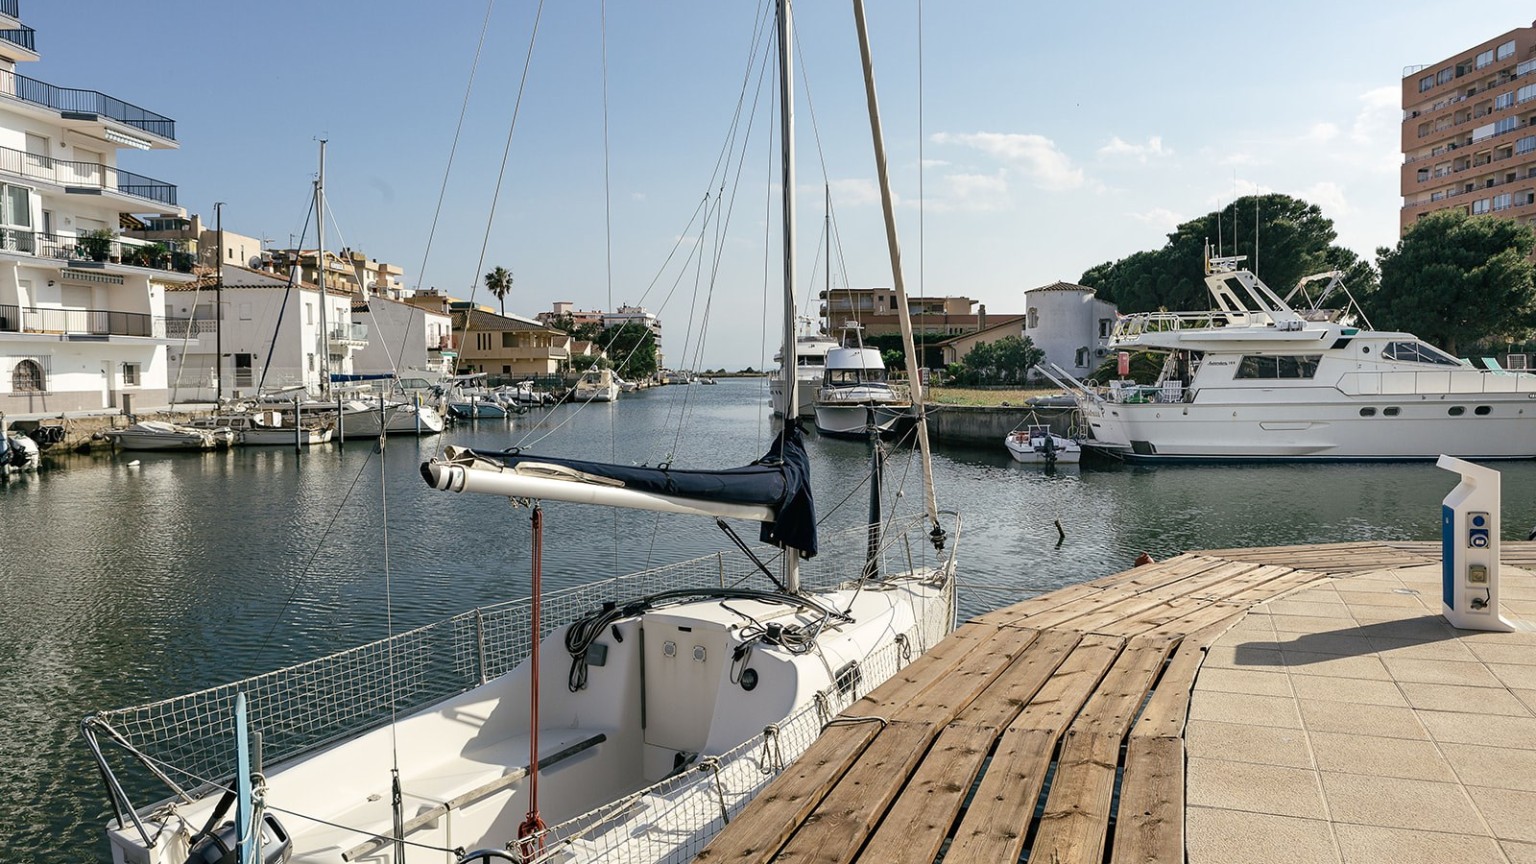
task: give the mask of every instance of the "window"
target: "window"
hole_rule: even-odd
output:
[[[1435,84],[1434,75],[1422,77],[1419,81],[1419,92],[1425,92],[1432,88]]]
[[[1509,208],[1512,203],[1512,197],[1511,193],[1505,193],[1494,196],[1492,205],[1494,210],[1500,210]]]
[[[0,222],[4,228],[13,229],[19,232],[14,241],[14,245],[7,243],[7,249],[30,253],[35,251],[34,238],[32,234],[33,221],[31,209],[32,193],[27,187],[3,184],[3,194],[0,198]]]
[[[1405,362],[1414,362],[1458,367],[1462,364],[1458,360],[1424,343],[1408,341],[1390,342],[1381,353],[1383,359]]]
[[[1495,110],[1509,108],[1514,104],[1515,98],[1514,92],[1506,92],[1495,97],[1494,104]]]
[[[1085,368],[1088,366],[1089,350],[1087,347],[1081,347],[1076,351],[1074,364],[1076,368]]]
[[[1384,416],[1398,416],[1400,413],[1400,407],[1386,407],[1382,412]]]
[[[314,322],[314,304],[306,302],[305,305],[305,323],[312,325]],[[312,365],[310,369],[314,369]]]
[[[513,332],[509,331],[505,331],[502,333],[501,348],[511,348],[515,347],[515,336]],[[510,368],[504,371],[510,372]]]
[[[1497,59],[1502,60],[1514,55],[1516,48],[1516,44],[1515,40],[1510,40],[1497,47]]]
[[[1473,202],[1471,211],[1473,215],[1488,213],[1490,209],[1490,199],[1480,199]]]
[[[1026,329],[1035,329],[1039,327],[1039,315],[1038,308],[1032,307],[1028,309]]]
[[[1234,377],[1238,379],[1309,379],[1315,377],[1321,355],[1249,355],[1242,358]]]
[[[1478,416],[1487,416],[1491,411],[1491,406],[1484,405],[1482,406],[1478,406],[1474,409],[1474,413]]]
[[[1522,103],[1536,97],[1536,84],[1530,84],[1520,87],[1516,92],[1516,101]]]
[[[1464,406],[1451,406],[1448,410],[1448,416],[1460,416],[1464,414],[1465,410]]]
[[[476,333],[476,349],[483,351],[489,351],[492,347],[492,335],[488,333]]]
[[[1476,55],[1475,62],[1475,68],[1480,69],[1490,65],[1494,62],[1494,50],[1490,49]]]
[[[1494,127],[1494,134],[1502,134],[1517,128],[1520,124],[1519,118],[1515,117],[1502,118],[1495,122]]]
[[[136,363],[122,363],[122,377],[124,386],[138,386],[140,383],[140,364]]]
[[[41,365],[36,360],[24,359],[17,363],[13,370],[12,377],[12,391],[17,393],[28,392],[43,392],[45,388],[45,379]]]
[[[1370,417],[1375,416],[1377,412],[1374,407],[1364,407],[1359,410],[1360,417]]]
[[[1107,338],[1111,335],[1112,327],[1112,319],[1099,319],[1099,338],[1103,339]]]
[[[1443,84],[1451,82],[1456,76],[1456,69],[1452,67],[1448,67],[1437,72],[1436,81],[1437,84]]]

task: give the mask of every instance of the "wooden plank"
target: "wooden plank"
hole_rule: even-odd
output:
[[[773,860],[785,864],[800,862],[820,864],[844,864],[851,861],[926,752],[941,728],[931,723],[894,721],[880,735],[816,808]]]
[[[974,624],[965,624],[955,630],[933,647],[893,675],[873,691],[852,704],[843,714],[851,716],[888,716],[903,707],[925,690],[951,673],[964,657],[990,643],[998,631],[996,627]]]
[[[881,724],[874,721],[828,727],[810,747],[743,809],[736,819],[697,856],[696,861],[743,862],[766,862],[772,859],[792,833],[881,732]]]
[[[1028,616],[1079,602],[1097,595],[1106,590],[1123,588],[1128,585],[1143,585],[1150,579],[1170,579],[1179,578],[1224,563],[1218,560],[1199,556],[1180,555],[1160,563],[1135,568],[1094,581],[1061,589],[1031,598],[985,614],[971,620],[996,626],[1013,625],[1034,626],[1025,620]]]
[[[998,630],[992,639],[974,649],[953,666],[945,675],[898,710],[891,713],[887,719],[921,721],[941,726],[951,721],[1023,655],[1039,635],[1039,631],[1008,628]],[[860,705],[854,704],[845,712],[845,716],[861,716]]]
[[[1076,633],[1044,632],[1019,659],[943,731],[866,844],[860,858],[867,861],[927,864],[935,859],[985,759],[1001,731],[1039,691],[1080,640]]]
[[[1219,622],[1225,622],[1228,629],[1247,614],[1248,606],[1229,603],[1224,601],[1215,603],[1190,612],[1178,618],[1173,619],[1150,630],[1147,634],[1164,634],[1185,637]]]
[[[1128,746],[1116,822],[1111,864],[1162,864],[1185,861],[1184,813],[1185,809],[1185,753],[1183,739],[1176,737],[1133,736]]]
[[[1246,613],[1240,611],[1194,632],[1183,638],[1174,651],[1143,708],[1130,736],[1145,736],[1182,737],[1192,688],[1209,646],[1234,626]]]
[[[1292,571],[1294,567],[1283,565],[1261,565],[1218,584],[1211,585],[1208,590],[1193,596],[1211,600],[1222,600],[1264,584]]]
[[[1175,598],[1206,589],[1210,586],[1261,566],[1243,562],[1227,562],[1203,572],[1132,595],[1116,597],[1104,595],[1106,602],[1095,604],[1090,601],[1070,608],[1045,613],[1028,619],[1030,626],[1041,628],[1064,627],[1086,632],[1091,632],[1103,625],[1133,617],[1164,605]]]
[[[876,740],[880,727],[872,723],[828,729],[857,729],[857,735],[842,730],[832,744],[825,733],[784,774],[774,780],[704,851],[710,855],[699,860],[740,861],[768,860],[780,850],[807,817],[854,766],[864,751]],[[886,718],[897,715],[913,703],[924,698],[928,690],[940,686],[952,701],[961,692],[966,703],[1009,666],[1037,636],[1034,632],[966,624],[842,713],[839,718],[875,717]],[[932,699],[923,702],[929,715],[925,720],[936,729],[954,718],[966,704],[948,704]]]
[[[1069,729],[1057,763],[1056,772],[1030,856],[1030,862],[1101,861],[1108,830],[1121,745],[1177,638],[1146,637],[1131,640],[1087,701]]]
[[[1240,605],[1255,605],[1282,597],[1297,590],[1323,581],[1331,577],[1321,571],[1302,569],[1296,569],[1278,576],[1264,583],[1235,593],[1226,598],[1224,602]]]
[[[1185,636],[1174,652],[1131,731],[1126,756],[1113,845],[1112,864],[1146,864],[1184,860],[1184,800],[1185,786],[1183,737],[1193,685],[1208,648],[1247,613],[1238,612]]]
[[[1122,737],[1098,732],[1080,732],[1075,729],[1067,733],[1045,809],[1030,852],[1028,862],[1102,862]]]
[[[1085,637],[1004,733],[945,857],[946,864],[987,864],[1018,859],[1057,741],[1119,654],[1124,641],[1099,637]]]

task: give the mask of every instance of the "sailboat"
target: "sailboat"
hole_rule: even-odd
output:
[[[159,864],[221,860],[225,850],[260,839],[264,860],[306,862],[505,861],[690,860],[736,810],[817,737],[828,720],[940,640],[953,627],[957,519],[940,526],[923,436],[926,510],[902,522],[883,518],[874,494],[869,524],[828,541],[860,552],[854,564],[823,553],[794,396],[794,178],[789,1],[779,0],[778,31],[783,135],[784,363],[789,409],[767,453],[747,466],[721,471],[638,467],[452,446],[420,467],[432,489],[484,494],[526,505],[531,515],[533,596],[523,603],[483,609],[343,653],[190,695],[88,717],[81,727],[102,771],[116,813],[106,828],[116,862]],[[541,592],[542,506],[548,500],[713,518],[738,545],[740,557],[712,556],[548,594]],[[170,799],[150,803],[115,771],[106,746],[172,790]],[[760,542],[779,551],[766,562],[725,520],[758,522]],[[259,748],[240,747],[247,732],[261,736]],[[731,587],[750,577],[763,587]]]

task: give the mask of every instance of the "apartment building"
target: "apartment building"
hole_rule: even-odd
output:
[[[520,316],[503,315],[464,304],[465,308],[454,311],[454,336],[458,351],[458,369],[460,373],[482,372],[501,376],[545,376],[559,373],[569,368],[578,344],[568,333]]]
[[[164,404],[167,400],[167,345],[182,340],[168,338],[162,313],[166,288],[191,282],[192,256],[185,245],[124,236],[122,226],[142,224],[138,218],[183,217],[175,186],[119,167],[118,152],[177,149],[175,121],[110,94],[42,81],[17,71],[40,58],[35,31],[21,22],[19,0],[0,0],[0,412],[11,416]]]
[[[1536,73],[1536,24],[1512,30],[1433,64],[1406,68],[1402,84],[1402,150],[1405,155],[1401,178],[1403,201],[1399,225],[1402,231],[1427,213],[1454,207],[1472,215],[1491,214],[1536,224]]]
[[[312,394],[321,394],[326,375],[355,374],[354,355],[370,344],[368,323],[353,316],[355,294],[327,287],[323,296],[315,285],[300,283],[290,289],[288,277],[231,265],[222,266],[222,288],[212,273],[193,284],[177,286],[165,293],[167,332],[173,338],[169,358],[169,379],[176,402],[248,397],[290,386],[302,386]],[[216,303],[222,294],[223,320],[219,322]]]
[[[820,315],[825,321],[828,332],[838,332],[846,322],[852,321],[862,325],[865,336],[874,336],[900,333],[898,306],[894,290],[881,288],[838,288],[820,292]],[[985,312],[971,310],[979,302],[962,296],[934,297],[908,296],[908,302],[914,334],[918,336],[955,336],[973,332],[985,326]]]

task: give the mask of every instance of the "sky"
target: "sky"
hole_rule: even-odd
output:
[[[761,1],[484,0],[219,3],[161,0],[134,9],[104,0],[21,0],[21,20],[35,29],[40,60],[17,71],[57,86],[97,90],[176,120],[178,151],[118,151],[121,167],[179,186],[179,204],[211,225],[215,200],[224,202],[224,227],[281,246],[314,244],[310,199],[321,137],[327,139],[327,248],[347,246],[404,267],[406,284],[493,304],[477,275],[503,265],[516,277],[506,310],[531,315],[565,299],[586,310],[640,304],[660,315],[669,365],[699,368],[766,368],[778,342],[782,288],[772,71],[762,78]],[[1022,312],[1024,291],[1161,244],[1173,226],[1255,191],[1288,193],[1321,206],[1346,246],[1367,257],[1398,238],[1402,69],[1435,61],[1533,21],[1530,4],[1499,0],[1464,7],[1412,0],[1272,4],[1101,2],[1089,6],[996,0],[869,0],[867,10],[907,288],[911,295],[963,295],[985,303],[991,315]],[[824,190],[830,190],[836,235],[833,286],[891,286],[851,3],[805,0],[796,5],[798,296],[812,311],[823,280]]]

